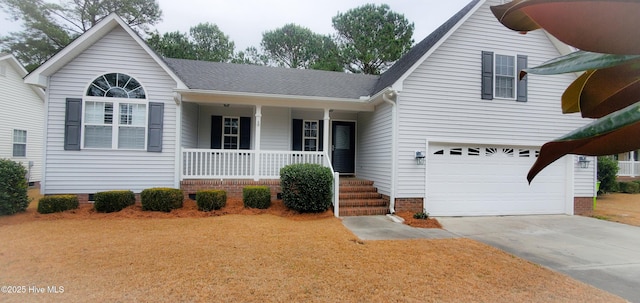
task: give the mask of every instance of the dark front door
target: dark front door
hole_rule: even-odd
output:
[[[355,170],[355,122],[350,122],[334,121],[332,124],[332,164],[335,171],[344,174],[353,174]]]

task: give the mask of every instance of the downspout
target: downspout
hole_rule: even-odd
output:
[[[393,90],[389,89],[389,92],[382,94],[382,100],[392,106],[391,113],[391,131],[392,135],[391,168],[392,175],[391,178],[390,199],[389,210],[391,214],[395,214],[395,199],[396,195],[395,191],[396,183],[396,163],[397,159],[396,155],[397,151],[397,133],[396,135],[397,127],[397,106],[396,101],[390,98],[397,98],[397,93]]]

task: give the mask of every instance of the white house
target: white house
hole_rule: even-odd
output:
[[[44,93],[42,89],[25,84],[23,78],[28,73],[13,55],[0,53],[0,107],[2,111],[0,122],[0,158],[9,159],[23,164],[28,172],[27,178],[31,185],[38,185],[42,175],[42,146],[44,122]]]
[[[382,75],[377,76],[161,58],[117,16],[110,15],[24,79],[27,83],[47,88],[45,159],[42,190],[44,194],[75,193],[85,202],[97,191],[128,188],[136,192],[155,186],[182,187],[188,194],[205,187],[222,187],[234,195],[244,184],[268,184],[277,194],[279,167],[296,161],[324,164],[340,174],[339,215],[380,214],[401,210],[426,211],[436,216],[542,214],[572,214],[588,209],[595,193],[595,165],[581,169],[577,156],[566,156],[544,170],[529,186],[525,175],[537,156],[541,145],[586,123],[580,116],[561,114],[559,99],[564,89],[575,79],[575,75],[533,76],[517,81],[517,69],[537,65],[566,51],[566,47],[550,39],[542,30],[524,35],[508,30],[495,20],[488,7],[502,2],[474,0],[420,43]]]

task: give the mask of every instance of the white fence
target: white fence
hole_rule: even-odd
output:
[[[619,169],[617,176],[624,176],[635,177],[640,175],[640,162],[638,161],[618,161],[618,165]]]
[[[232,150],[188,149],[182,149],[182,179],[224,179],[229,178],[278,179],[282,167],[292,164],[303,163],[319,164],[332,168],[328,158],[323,152],[281,151]]]

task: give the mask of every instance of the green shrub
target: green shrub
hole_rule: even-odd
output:
[[[280,171],[280,178],[283,202],[288,208],[301,212],[322,212],[328,209],[332,203],[332,189],[333,177],[330,169],[316,164],[293,164],[283,167]]]
[[[640,192],[640,184],[639,184],[635,182],[619,182],[618,184],[620,192],[626,193],[635,194]]]
[[[618,184],[616,178],[619,168],[616,160],[609,156],[602,156],[597,158],[597,178],[601,183],[599,189],[599,193],[617,192],[618,188]]]
[[[245,207],[262,209],[266,209],[270,206],[271,202],[271,198],[270,189],[268,186],[247,186],[243,188],[243,202]]]
[[[94,198],[95,200],[94,205],[94,209],[98,212],[108,213],[113,212],[117,212],[135,203],[135,196],[133,192],[129,190],[121,190],[117,191],[113,191],[99,192],[95,194]]]
[[[79,203],[78,199],[76,195],[52,195],[50,196],[46,196],[40,199],[38,205],[37,211],[42,214],[46,214],[66,211],[67,210],[76,209],[79,207]]]
[[[226,205],[227,196],[226,191],[222,190],[200,190],[196,192],[196,203],[200,211],[205,211],[218,210]]]
[[[429,218],[429,213],[422,212],[418,212],[413,215],[413,218],[418,219],[425,220]]]
[[[6,159],[0,159],[0,215],[11,215],[16,213],[25,211],[29,204],[30,200],[27,193],[28,189],[28,182],[25,176],[27,172],[22,164]]]
[[[142,209],[146,211],[158,211],[169,212],[173,209],[177,209],[182,207],[184,198],[182,190],[178,189],[170,188],[150,188],[142,191],[140,195],[141,199]]]

